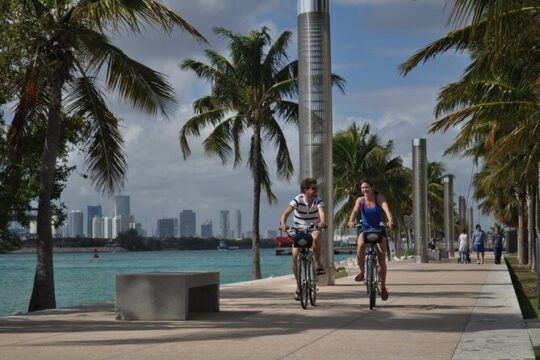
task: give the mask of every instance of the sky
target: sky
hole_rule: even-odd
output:
[[[219,227],[219,210],[228,209],[232,216],[237,208],[242,212],[243,232],[252,228],[252,178],[244,164],[233,169],[232,162],[223,165],[219,159],[206,157],[200,145],[208,131],[204,131],[201,137],[188,139],[193,153],[187,160],[183,160],[178,141],[179,129],[193,115],[192,104],[194,100],[209,93],[209,84],[189,72],[180,69],[179,64],[186,59],[206,60],[203,52],[208,46],[226,55],[226,44],[212,32],[213,27],[223,27],[241,35],[267,25],[274,39],[287,29],[295,34],[288,50],[290,60],[297,59],[297,2],[293,0],[172,0],[164,2],[199,30],[210,43],[195,42],[188,33],[176,31],[169,35],[149,27],[139,36],[115,35],[115,42],[131,57],[165,74],[176,92],[176,103],[168,119],[144,114],[117,100],[113,93],[108,96],[110,108],[122,119],[122,128],[128,159],[128,172],[124,194],[131,196],[131,210],[136,219],[149,231],[154,230],[157,218],[175,217],[186,208],[197,213],[197,233],[203,220],[213,219],[215,234]],[[333,90],[333,131],[345,129],[355,122],[360,126],[366,122],[383,141],[393,139],[395,147],[394,156],[402,156],[405,166],[411,167],[412,138],[427,138],[428,161],[442,161],[448,172],[454,175],[455,202],[459,195],[469,196],[472,202],[472,192],[469,188],[472,168],[472,160],[441,156],[457,134],[457,130],[428,135],[427,128],[435,119],[433,113],[437,95],[441,88],[458,79],[469,61],[467,54],[449,53],[418,67],[405,78],[398,73],[398,66],[416,51],[450,31],[447,22],[449,9],[445,7],[446,0],[330,0],[331,47],[332,71],[347,79],[346,94]],[[114,212],[113,201],[96,192],[90,182],[81,175],[85,173],[84,156],[76,150],[70,154],[70,163],[77,166],[61,198],[68,208],[86,211],[86,205],[102,204],[105,216]],[[270,167],[274,192],[280,202],[270,207],[262,196],[260,230],[277,229],[281,212],[299,191],[297,174],[291,182],[277,180],[274,167]],[[298,129],[284,126],[293,162],[298,170]],[[480,223],[487,228],[492,220],[481,214]],[[268,156],[266,161],[273,165],[273,159]],[[267,148],[266,154],[271,155],[271,149]],[[476,208],[473,217],[478,220]],[[247,136],[242,143],[247,146]]]

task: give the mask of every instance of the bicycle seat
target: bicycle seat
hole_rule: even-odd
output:
[[[364,243],[378,243],[382,242],[383,238],[382,230],[380,229],[374,228],[370,228],[368,229],[364,229],[362,233],[363,233],[363,237]]]
[[[292,236],[293,238],[293,247],[298,248],[309,248],[311,247],[313,242],[313,237],[309,234],[303,233],[299,233]]]

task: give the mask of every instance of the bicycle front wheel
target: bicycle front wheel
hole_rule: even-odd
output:
[[[376,263],[374,258],[369,259],[369,268],[368,272],[369,276],[368,286],[369,304],[370,309],[374,308],[376,304],[377,284]]]
[[[309,287],[309,297],[311,305],[314,306],[316,305],[316,301],[317,293],[316,295],[317,287],[317,277],[315,269],[315,265],[313,261],[313,259],[311,259],[309,263],[309,283],[308,281]]]
[[[308,265],[306,260],[304,256],[300,255],[298,262],[298,278],[300,293],[300,302],[303,309],[307,308],[308,299],[309,295],[308,284]]]

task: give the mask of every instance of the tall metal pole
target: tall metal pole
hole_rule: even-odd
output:
[[[467,219],[468,233],[470,237],[471,239],[474,227],[473,208],[474,207],[470,206],[467,209]]]
[[[443,181],[444,187],[444,214],[445,234],[445,238],[447,246],[447,249],[449,256],[454,257],[454,218],[453,185],[453,181],[454,175],[449,174],[444,177]]]
[[[427,220],[428,215],[427,202],[427,158],[426,139],[416,138],[413,141],[413,208],[414,228],[415,250],[415,262],[420,263],[428,263],[427,250],[428,233]]]
[[[330,40],[329,0],[298,0],[298,48],[299,52],[298,71],[299,101],[299,135],[300,157],[300,178],[311,177],[317,179],[325,205],[328,229],[323,233],[322,250],[322,261],[327,275],[321,279],[321,284],[334,285],[333,214],[334,203],[333,198],[332,137],[332,114]]]
[[[460,229],[458,231],[462,231],[463,228],[467,227],[466,214],[467,209],[466,204],[466,200],[464,196],[459,196],[458,203],[459,224]],[[469,230],[469,234],[471,233],[471,229],[467,229]]]

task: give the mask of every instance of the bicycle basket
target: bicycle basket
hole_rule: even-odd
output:
[[[309,248],[311,247],[313,242],[313,238],[310,234],[300,233],[299,234],[295,234],[293,237],[293,246],[296,248]]]
[[[378,229],[367,229],[363,231],[363,238],[365,243],[379,243],[382,241],[383,237],[382,230]]]

